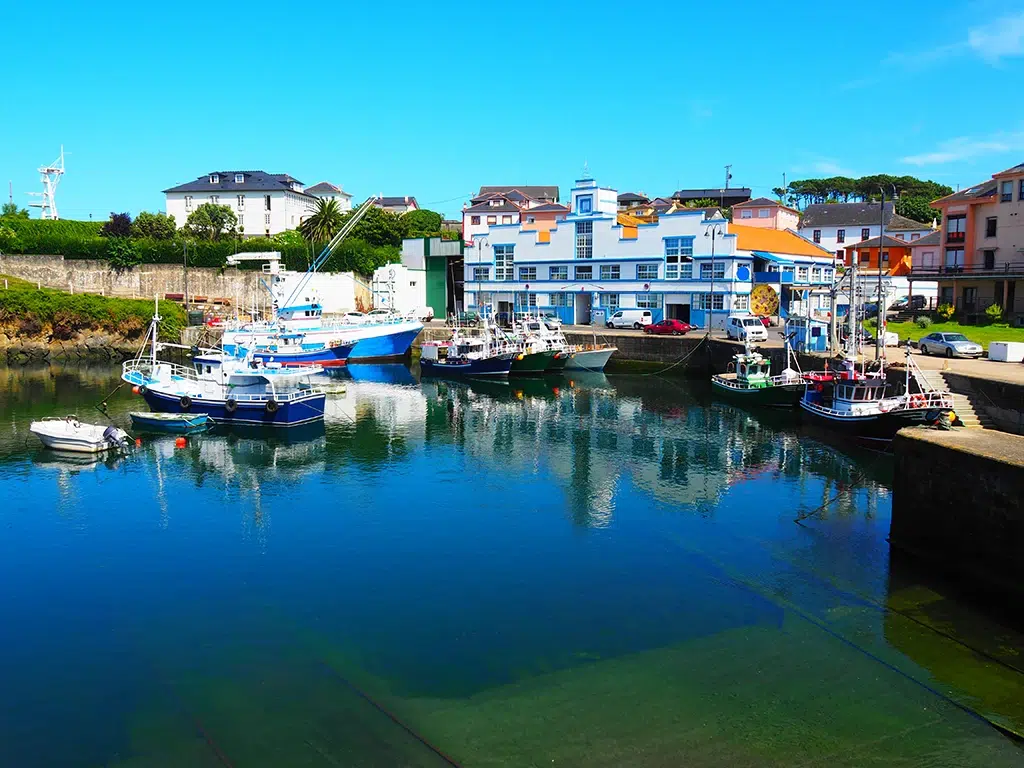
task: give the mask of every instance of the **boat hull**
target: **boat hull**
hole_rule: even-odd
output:
[[[348,344],[340,344],[333,347],[325,346],[315,350],[289,351],[261,351],[253,353],[253,357],[266,363],[271,362],[279,363],[284,367],[295,367],[313,365],[318,365],[322,367],[332,367],[345,365],[354,345]]]
[[[233,411],[228,408],[227,400],[193,397],[187,409],[182,406],[181,396],[156,392],[148,388],[143,397],[152,410],[168,413],[205,413],[217,423],[289,427],[308,423],[323,419],[326,400],[326,394],[313,394],[279,402],[277,410],[270,413],[264,400],[238,400]]]
[[[932,424],[936,422],[940,413],[940,409],[934,408],[907,409],[874,414],[840,416],[827,412],[804,400],[800,400],[799,406],[811,421],[837,432],[869,441],[891,441],[902,427]]]
[[[365,325],[338,326],[330,328],[312,327],[295,327],[288,330],[303,333],[306,341],[313,344],[321,344],[329,348],[332,343],[342,342],[344,345],[354,341],[346,358],[346,362],[393,359],[404,357],[409,351],[413,341],[423,329],[423,324],[416,322],[403,322]],[[251,330],[241,329],[228,331],[224,336],[223,349],[228,354],[237,356],[246,345],[269,345],[275,343],[275,332],[268,330]]]
[[[544,373],[551,367],[555,357],[555,351],[544,351],[533,353],[524,353],[521,358],[518,357],[511,362],[510,375],[540,375]]]
[[[479,360],[469,360],[462,362],[438,362],[421,359],[420,363],[422,374],[431,376],[488,377],[508,377],[513,360],[512,356],[498,356]]]
[[[169,419],[156,417],[152,414],[136,413],[130,414],[133,425],[136,429],[159,433],[188,435],[204,432],[210,427],[209,417],[206,413],[184,414],[179,418]]]
[[[614,347],[605,349],[587,350],[578,350],[568,359],[564,368],[570,371],[580,371],[584,370],[598,372],[603,371],[609,359],[617,351]]]
[[[804,383],[784,384],[758,388],[752,387],[740,387],[730,386],[717,377],[712,377],[713,390],[716,394],[740,403],[759,406],[796,408],[799,403],[805,391]]]
[[[50,435],[35,433],[45,447],[49,449],[84,454],[98,454],[109,450],[114,447],[106,441],[98,443],[89,439]]]
[[[363,337],[357,341],[348,358],[351,362],[359,361],[382,360],[404,357],[409,351],[413,342],[423,329],[421,324],[412,324],[413,326],[385,334]]]
[[[572,354],[564,350],[555,352],[555,354],[546,370],[548,372],[557,372],[564,371],[572,357]]]

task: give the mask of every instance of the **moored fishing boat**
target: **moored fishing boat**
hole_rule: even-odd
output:
[[[332,367],[345,365],[347,359],[358,342],[354,340],[309,341],[306,333],[280,333],[267,343],[257,343],[235,347],[236,356],[244,357],[250,354],[252,358],[268,363],[279,363],[284,367],[315,365],[323,367]]]
[[[78,453],[95,454],[111,450],[123,450],[127,448],[129,436],[122,430],[114,426],[95,425],[81,422],[75,414],[64,417],[46,417],[30,424],[29,430],[38,437],[45,447],[55,450]]]
[[[162,412],[131,412],[129,415],[132,421],[133,426],[138,430],[173,434],[188,435],[204,432],[212,426],[208,414],[203,413],[191,414],[182,414]]]
[[[560,327],[551,325],[543,321],[538,321],[543,328],[543,332],[552,347],[558,349],[563,359],[561,369],[567,371],[584,371],[601,372],[617,349],[614,345],[598,343],[594,333],[594,341],[589,344],[580,344],[574,345],[568,343]]]
[[[745,404],[778,407],[796,407],[805,391],[804,381],[791,351],[788,336],[785,347],[787,366],[780,374],[772,376],[770,372],[771,361],[748,347],[733,356],[733,360],[730,364],[732,371],[712,376],[712,384],[715,392]]]
[[[495,344],[490,336],[465,336],[456,328],[450,340],[441,342],[426,342],[422,345],[420,363],[422,373],[426,375],[484,377],[507,377],[516,358],[523,354],[507,350],[501,346]]]

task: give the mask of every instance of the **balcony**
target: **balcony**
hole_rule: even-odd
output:
[[[795,277],[793,273],[789,272],[776,272],[771,271],[767,272],[754,272],[754,283],[782,284],[791,284],[795,282]]]
[[[923,266],[913,266],[908,273],[910,277],[919,278],[959,278],[1020,279],[1024,278],[1024,261],[994,263],[992,267],[987,267],[983,264],[959,265],[951,266],[945,265]]]
[[[962,231],[946,231],[946,243],[953,244],[961,244],[965,242],[966,237],[966,233]]]

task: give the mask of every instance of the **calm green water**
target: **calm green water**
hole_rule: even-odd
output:
[[[287,441],[248,434],[209,435],[176,450],[173,438],[149,438],[127,459],[91,462],[44,453],[26,428],[33,417],[71,412],[99,421],[91,406],[118,385],[116,368],[0,369],[0,766],[19,766],[970,766],[1023,765],[1024,752],[984,720],[1024,733],[1024,639],[889,557],[891,459],[820,442],[784,414],[754,414],[710,401],[701,389],[648,377],[593,377],[516,385],[417,382],[405,368],[358,366],[344,393],[330,396],[326,426]],[[141,401],[122,390],[110,399],[110,412],[121,425]],[[823,511],[797,526],[793,520],[846,490]]]

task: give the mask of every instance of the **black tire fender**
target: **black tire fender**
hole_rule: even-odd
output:
[[[179,400],[179,404],[183,411],[189,411],[192,404],[191,398],[187,395],[183,395]]]
[[[279,410],[280,405],[275,399],[271,398],[267,402],[265,406],[267,413],[274,414]]]
[[[225,411],[229,414],[233,414],[237,409],[237,400],[233,398],[228,398],[225,403]]]

